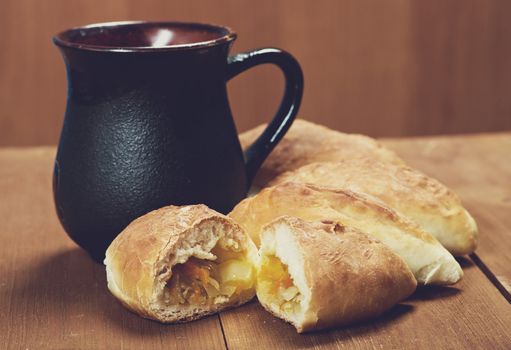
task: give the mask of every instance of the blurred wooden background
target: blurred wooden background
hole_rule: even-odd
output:
[[[0,145],[22,145],[53,144],[57,142],[65,107],[66,86],[64,65],[58,51],[51,43],[51,35],[69,27],[104,21],[140,19],[194,21],[224,24],[235,29],[240,36],[232,52],[267,46],[281,47],[293,53],[302,64],[305,76],[305,93],[300,116],[344,131],[365,133],[375,136],[419,135],[511,130],[511,1],[440,0],[426,1],[269,0],[249,1],[231,0],[197,1],[157,0],[146,1],[132,0],[0,0]],[[233,112],[240,132],[268,120],[276,109],[283,87],[282,77],[276,68],[270,66],[253,69],[228,84]]]

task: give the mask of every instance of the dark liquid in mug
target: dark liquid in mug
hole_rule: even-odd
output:
[[[167,24],[164,25],[156,23],[140,23],[138,24],[107,27],[103,26],[95,28],[91,26],[85,30],[73,30],[65,34],[65,40],[71,42],[88,46],[107,47],[111,48],[166,47],[206,42],[220,38],[228,34],[227,30],[205,25],[204,26],[198,25],[190,26],[185,23]]]

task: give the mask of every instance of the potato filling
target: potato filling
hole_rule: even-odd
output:
[[[263,255],[261,259],[261,265],[258,274],[258,292],[266,299],[283,311],[289,313],[297,312],[302,298],[298,288],[294,284],[286,265],[281,262],[276,256]]]
[[[253,267],[247,260],[242,252],[236,252],[223,248],[219,244],[210,252],[218,258],[214,261],[198,259],[194,257],[190,257],[185,263],[175,265],[172,270],[172,276],[166,286],[164,299],[166,303],[173,304],[189,304],[198,305],[217,304],[227,302],[233,296],[241,293],[245,290],[252,288],[254,281]]]

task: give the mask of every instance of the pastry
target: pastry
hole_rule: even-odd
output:
[[[322,188],[309,184],[289,182],[266,188],[253,197],[244,200],[236,206],[229,215],[244,228],[251,237],[256,245],[260,245],[260,236],[262,227],[279,216],[287,215],[311,221],[331,220],[340,224],[358,229],[381,241],[405,261],[419,283],[444,285],[456,283],[464,275],[461,267],[451,254],[430,234],[422,230],[413,222],[396,212],[374,197],[346,190]]]
[[[330,222],[311,223],[297,218],[283,216],[271,222],[262,229],[260,253],[261,258],[257,273],[257,296],[262,305],[274,315],[293,324],[299,333],[314,330],[344,325],[378,316],[414,292],[416,285],[416,280],[403,260],[380,242],[357,230]]]
[[[376,160],[381,160],[398,164],[405,164],[394,152],[382,146],[375,140],[367,136],[356,134],[348,134],[336,131],[323,126],[306,121],[302,119],[296,119],[284,137],[270,154],[261,167],[254,181],[255,187],[264,187],[267,182],[283,172],[293,170],[313,162],[355,159],[362,157],[370,157]],[[241,145],[245,149],[251,145],[262,133],[266,125],[261,125],[257,127],[239,135]]]
[[[476,222],[462,205],[458,196],[438,181],[416,170],[405,165],[379,161],[366,157],[346,161],[313,163],[292,171],[284,173],[271,181],[270,186],[290,181],[309,183],[324,187],[347,189],[368,194],[375,197],[418,224],[423,230],[435,236],[442,245],[454,255],[458,256],[472,253],[476,249],[478,231]]]
[[[254,262],[257,258],[256,248],[240,227],[233,220],[202,205],[182,206],[184,207],[169,206],[153,211],[135,220],[112,242],[107,251],[105,261],[109,289],[126,307],[144,317],[167,323],[190,321],[221,310],[243,304],[255,296],[255,275]]]

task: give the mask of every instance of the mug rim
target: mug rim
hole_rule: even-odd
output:
[[[53,36],[53,43],[57,46],[89,51],[112,52],[150,52],[173,51],[205,48],[215,46],[222,43],[230,42],[236,39],[237,35],[231,28],[226,26],[207,23],[174,21],[158,21],[136,20],[122,21],[103,22],[69,28]],[[213,39],[209,40],[181,44],[161,46],[131,46],[99,45],[77,42],[72,40],[69,36],[81,32],[85,32],[84,35],[92,29],[102,28],[119,27],[136,26],[137,25],[152,25],[156,27],[161,26],[172,27],[170,26],[181,27],[201,28],[212,31],[217,30],[224,31],[225,34]]]

